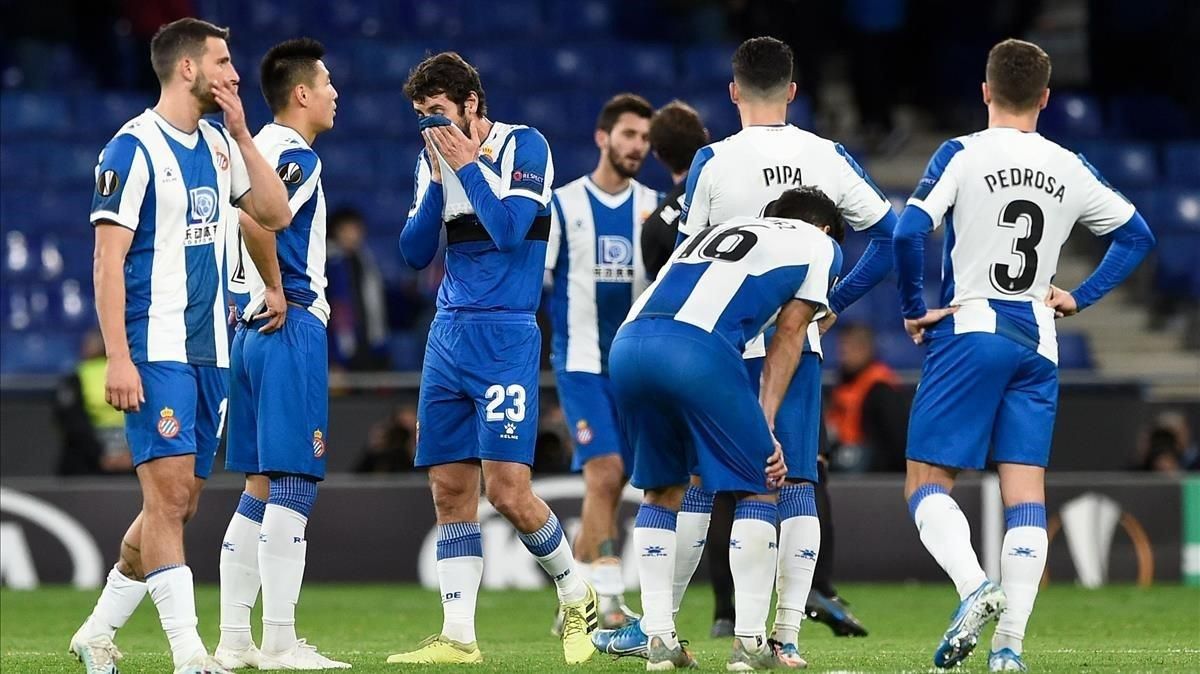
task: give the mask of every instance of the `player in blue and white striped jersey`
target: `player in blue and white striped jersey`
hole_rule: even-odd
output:
[[[322,165],[311,145],[318,135],[333,128],[337,93],[323,60],[325,48],[313,39],[299,38],[272,46],[261,62],[261,87],[275,120],[261,130],[254,140],[287,188],[292,219],[287,228],[275,233],[260,226],[245,212],[240,227],[227,235],[234,252],[229,265],[231,294],[244,289],[245,300],[231,350],[229,429],[226,454],[226,468],[246,474],[246,487],[227,529],[221,549],[221,640],[214,656],[227,668],[321,669],[350,667],[325,657],[295,635],[295,608],[301,587],[307,547],[305,532],[319,482],[324,476],[328,442],[328,353],[326,331],[330,308],[325,298],[326,201],[321,181]],[[263,603],[262,651],[255,648],[251,635],[250,614],[261,584]]]
[[[72,638],[71,649],[92,672],[115,671],[116,650],[111,639],[149,589],[168,637],[176,671],[190,672],[214,666],[197,634],[191,572],[184,562],[182,531],[210,471],[224,421],[228,370],[228,343],[224,298],[224,228],[235,203],[267,226],[284,225],[291,217],[283,184],[253,144],[237,92],[238,76],[229,56],[226,30],[196,19],[181,19],[160,29],[151,43],[151,60],[162,86],[158,104],[123,126],[100,154],[91,220],[95,226],[97,310],[109,360],[106,381],[107,401],[126,413],[126,429],[144,496],[143,509],[126,534],[121,556],[91,617]],[[203,114],[224,110],[226,127],[200,118]]]
[[[1048,553],[1044,485],[1057,403],[1057,349],[1054,320],[1091,306],[1128,276],[1154,245],[1154,237],[1133,205],[1108,185],[1086,160],[1036,133],[1037,120],[1049,97],[1050,59],[1037,44],[1006,39],[990,51],[982,90],[990,121],[986,130],[946,141],[934,155],[897,225],[895,247],[905,328],[916,343],[929,343],[908,431],[906,497],[922,542],[954,583],[962,601],[932,659],[938,667],[954,667],[973,651],[981,628],[998,616],[989,659],[990,671],[1026,670],[1022,655],[1024,631],[1034,603]],[[972,547],[968,522],[949,493],[961,469],[982,469],[988,461],[997,464],[1008,529],[1003,542],[1000,586],[987,578]],[[1075,290],[1067,292],[1052,286],[1062,245],[1077,223],[1112,242],[1100,266]],[[927,309],[923,296],[923,248],[927,233],[943,223],[946,229],[941,308]]]
[[[827,306],[829,289],[839,271],[841,254],[835,239],[841,239],[844,223],[834,202],[814,187],[788,190],[765,208],[766,218],[734,218],[696,233],[672,257],[655,282],[637,302],[613,343],[610,368],[623,431],[634,451],[633,485],[646,490],[634,530],[644,615],[640,622],[616,631],[616,635],[641,636],[648,670],[695,665],[676,639],[673,604],[677,559],[692,541],[679,541],[678,519],[691,471],[698,472],[707,490],[733,493],[737,499],[729,557],[734,580],[737,629],[727,669],[745,671],[784,665],[766,636],[766,620],[776,569],[776,490],[787,474],[782,451],[773,434],[783,400],[801,359],[807,328],[816,313]],[[775,324],[759,388],[741,358],[748,343]]]
[[[624,584],[617,542],[617,512],[632,455],[619,430],[608,374],[608,353],[613,337],[635,300],[649,284],[640,249],[642,223],[660,202],[660,193],[633,180],[649,152],[649,127],[654,108],[643,97],[621,93],[608,101],[599,114],[594,138],[601,154],[595,170],[555,190],[546,265],[553,290],[549,304],[553,331],[552,350],[559,400],[574,438],[573,470],[583,472],[585,487],[580,528],[572,548],[581,567],[590,577],[600,599],[600,626],[606,629],[624,626],[627,612],[623,603]]]

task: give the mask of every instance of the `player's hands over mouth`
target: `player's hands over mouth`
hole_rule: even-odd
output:
[[[442,181],[440,162],[434,148],[432,137],[432,129],[426,129],[422,134],[431,169],[431,181],[441,185]]]
[[[257,332],[266,334],[273,332],[283,327],[286,321],[288,306],[281,287],[269,288],[265,289],[264,306],[261,312],[251,319],[255,321],[266,318],[267,322]]]
[[[249,131],[242,103],[237,92],[237,83],[229,81],[212,82],[212,90],[215,100],[224,112],[224,123],[231,136],[238,141],[251,137]]]
[[[767,481],[768,488],[778,488],[782,486],[786,478],[788,470],[784,458],[781,445],[772,431],[771,436],[774,446],[774,450],[768,460],[766,469]]]
[[[924,340],[925,329],[932,326],[947,316],[959,311],[957,306],[928,310],[923,317],[915,319],[904,319],[904,326],[907,333],[915,344],[920,345]]]
[[[1074,315],[1078,313],[1078,307],[1075,299],[1072,294],[1051,284],[1049,293],[1045,301],[1045,305],[1055,310],[1055,318],[1061,318]]]
[[[481,122],[477,121],[472,121],[472,138],[465,136],[457,126],[453,125],[432,127],[426,131],[449,166],[456,171],[466,165],[475,162],[479,155]]]
[[[105,401],[119,411],[126,412],[139,412],[141,403],[145,402],[144,393],[140,376],[136,367],[128,355],[109,358],[106,366]]]

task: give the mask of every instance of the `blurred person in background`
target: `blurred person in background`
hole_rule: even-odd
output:
[[[84,337],[81,352],[81,360],[74,371],[60,382],[56,392],[55,405],[55,416],[62,434],[63,450],[58,469],[60,475],[128,474],[133,470],[131,453],[126,439],[123,415],[105,401],[105,372],[107,364],[102,337],[97,329],[92,329]]]
[[[657,209],[643,222],[641,236],[642,256],[648,278],[653,281],[674,251],[678,235],[678,227],[683,205],[689,168],[697,151],[709,142],[710,137],[697,111],[686,103],[676,99],[656,111],[651,120],[649,135],[652,154],[670,171],[674,187],[665,195]]]
[[[1144,431],[1137,458],[1136,467],[1141,470],[1174,474],[1184,471],[1200,471],[1200,451],[1194,441],[1186,416],[1177,410],[1167,410],[1158,414],[1148,429]]]
[[[366,224],[362,213],[352,207],[341,207],[329,215],[328,224],[329,237],[326,270],[328,280],[327,297],[331,307],[330,340],[331,365],[351,371],[377,371],[391,368],[387,353],[387,307],[383,277],[370,249],[366,245]]]
[[[634,242],[640,240],[642,223],[662,199],[662,194],[634,180],[650,151],[649,131],[653,108],[645,98],[628,92],[611,97],[598,114],[593,139],[599,152],[594,170],[553,191],[551,227],[545,263],[547,284],[553,287],[549,303],[552,327],[552,357],[559,400],[574,439],[573,470],[583,473],[585,488],[580,527],[573,546],[579,570],[590,580],[599,596],[600,628],[611,629],[624,626],[630,613],[624,604],[624,584],[617,542],[617,514],[623,488],[632,472],[632,451],[619,429],[614,396],[608,374],[608,354],[613,338],[636,299],[649,284]]]
[[[907,411],[903,397],[897,389],[898,377],[876,354],[873,331],[865,325],[849,325],[842,330],[838,342],[840,370],[838,383],[833,390],[826,415],[833,469],[855,472],[877,471],[902,472],[905,467],[904,453],[907,430]]]
[[[411,403],[405,403],[395,407],[389,415],[372,426],[368,433],[367,440],[355,471],[361,473],[388,473],[407,472],[412,470],[416,444],[417,426],[416,407]]]

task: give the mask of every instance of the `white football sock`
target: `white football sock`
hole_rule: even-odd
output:
[[[910,499],[910,510],[919,532],[920,539],[931,555],[950,577],[961,599],[965,598],[987,579],[971,543],[969,523],[952,497],[938,485],[924,485],[917,490]]]
[[[777,605],[773,628],[774,638],[783,643],[796,644],[820,551],[821,537],[820,523],[816,513],[815,495],[811,484],[784,487],[780,494],[779,510],[781,518],[778,550]]]
[[[259,536],[262,525],[239,512],[235,512],[226,531],[220,555],[220,646],[234,650],[245,649],[253,644],[250,621],[252,609],[256,601],[260,587],[259,566]]]
[[[676,562],[674,571],[672,607],[673,615],[677,614],[688,587],[701,560],[704,551],[711,518],[714,494],[696,485],[689,485],[684,494],[677,520]]]
[[[614,557],[604,557],[592,564],[591,582],[598,595],[609,597],[620,597],[625,591],[623,572],[620,558]]]
[[[440,525],[437,547],[437,570],[444,617],[441,635],[461,643],[471,643],[476,641],[475,624],[475,614],[479,589],[483,573],[483,564],[480,526],[478,522],[457,522]]]
[[[731,570],[735,587],[735,635],[749,651],[756,652],[766,645],[766,621],[776,574],[777,555],[775,522],[777,518],[777,510],[774,503],[744,499],[737,503],[732,529],[729,554]]]
[[[1006,607],[1000,616],[993,638],[992,649],[1009,648],[1018,654],[1022,653],[1023,639],[1044,571],[1048,552],[1048,538],[1045,526],[1046,518],[1044,505],[1039,503],[1023,503],[1006,509],[1006,519],[1009,527],[1003,541],[1001,565],[1001,585],[1007,599]]]
[[[145,582],[133,580],[122,574],[115,565],[109,572],[105,585],[92,613],[87,620],[83,631],[88,639],[101,635],[113,638],[117,630],[123,627],[147,593],[147,586]]]
[[[277,654],[291,650],[297,641],[295,626],[295,608],[298,601],[304,573],[307,544],[305,533],[307,518],[295,510],[268,502],[264,516],[258,548],[260,576],[262,581],[263,621],[262,652]]]
[[[676,513],[664,507],[643,503],[639,510],[635,524],[634,541],[637,552],[643,614],[640,627],[650,637],[659,636],[670,649],[678,644],[672,612],[673,576],[675,571],[676,541]]]
[[[569,603],[583,600],[587,595],[588,590],[577,570],[573,554],[560,523],[554,513],[550,512],[547,521],[537,531],[530,533],[520,533],[519,537],[544,570],[553,579],[560,602]]]
[[[197,631],[198,620],[196,614],[192,571],[185,565],[166,567],[148,574],[147,583],[148,591],[158,610],[161,625],[167,637],[172,652],[173,662],[176,669],[194,658],[206,656],[206,649]]]

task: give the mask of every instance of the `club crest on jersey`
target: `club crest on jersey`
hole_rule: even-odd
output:
[[[285,184],[294,185],[302,182],[304,176],[302,167],[296,162],[290,162],[278,168],[277,173],[281,180]]]
[[[166,439],[173,439],[179,434],[181,427],[179,420],[174,415],[173,409],[169,407],[164,407],[160,413],[160,418],[157,423],[157,430],[162,437]]]
[[[583,445],[590,444],[594,438],[594,434],[587,421],[581,418],[576,424],[576,429],[575,438],[578,444]]]
[[[218,169],[224,171],[229,169],[229,159],[227,155],[219,151],[215,151],[215,163]]]
[[[324,438],[324,435],[320,429],[315,429],[313,435],[312,440],[313,456],[316,458],[320,458],[326,453],[326,442]]]
[[[120,178],[115,170],[109,169],[100,173],[97,179],[96,188],[98,194],[102,197],[107,197],[113,195],[119,187],[120,183]]]

